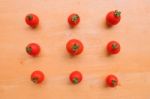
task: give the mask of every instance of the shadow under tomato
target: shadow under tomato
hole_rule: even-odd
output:
[[[112,55],[111,54],[107,52],[106,48],[104,48],[103,53],[104,53],[106,57],[111,57]]]
[[[72,55],[68,53],[67,54],[66,56],[69,58],[75,58],[79,56],[77,55]]]
[[[103,21],[101,25],[102,25],[103,28],[110,29],[112,28],[112,25],[107,24],[106,21]]]
[[[41,25],[39,25],[35,27],[34,28],[27,25],[26,24],[25,30],[29,31],[34,30],[34,31],[38,31],[42,29]]]

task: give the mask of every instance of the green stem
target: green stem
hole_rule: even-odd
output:
[[[30,47],[26,47],[26,51],[29,53],[32,52],[32,48]]]
[[[112,85],[115,86],[116,86],[117,82],[116,80],[112,80]]]
[[[72,15],[72,21],[75,22],[78,20],[79,16],[78,15],[74,15],[73,17]]]
[[[121,15],[121,11],[115,10],[115,12],[114,13],[116,17],[120,17]]]
[[[112,44],[112,49],[117,49],[118,45],[117,47],[117,44],[113,43],[115,44]]]
[[[31,19],[32,21],[33,17],[32,15],[28,15],[27,17],[30,21]]]
[[[76,44],[75,43],[72,47],[72,50],[75,51],[80,47]]]
[[[38,78],[32,78],[32,80],[34,83],[38,83]]]
[[[73,81],[74,84],[77,84],[79,82],[78,78],[74,78]]]

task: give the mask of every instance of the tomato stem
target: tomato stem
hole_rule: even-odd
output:
[[[72,21],[75,22],[78,20],[79,16],[78,15],[74,15],[73,17],[72,15]]]
[[[116,17],[120,17],[121,15],[121,11],[115,10],[115,12],[114,13]]]
[[[34,83],[38,83],[38,78],[32,78],[32,80]]]
[[[30,47],[26,47],[26,51],[29,53],[32,52],[32,48]]]
[[[75,43],[72,47],[72,50],[75,51],[80,47],[76,44]]]
[[[30,21],[31,19],[32,21],[33,17],[32,15],[28,15],[27,17]]]
[[[117,49],[118,45],[117,47],[117,44],[113,43],[115,44],[112,44],[112,49]]]
[[[112,80],[112,84],[114,87],[117,83],[117,81],[116,80]]]
[[[74,78],[73,81],[74,84],[77,84],[79,82],[78,79],[79,78]]]

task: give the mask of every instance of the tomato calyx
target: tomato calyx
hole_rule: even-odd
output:
[[[73,84],[77,84],[79,82],[78,78],[75,78],[71,81],[73,81]]]
[[[32,20],[33,18],[33,16],[31,15],[29,15],[27,16],[28,20]]]
[[[114,14],[116,17],[120,17],[121,15],[121,11],[116,10],[115,9]]]
[[[73,15],[71,20],[74,22],[78,22],[77,21],[79,18],[80,17],[76,14],[77,15]]]
[[[112,80],[112,82],[111,80],[112,86],[116,86],[117,85],[117,81],[116,80]]]
[[[72,47],[72,50],[75,51],[80,47],[76,44],[75,43]]]
[[[112,44],[112,49],[114,50],[118,48],[118,45],[115,43]]]
[[[26,47],[26,51],[29,53],[33,52],[32,51],[32,48],[30,47]]]
[[[38,79],[39,78],[35,77],[31,79],[33,80],[32,81],[37,84],[38,83]]]

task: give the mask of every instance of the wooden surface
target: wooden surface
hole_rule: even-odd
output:
[[[0,99],[150,99],[150,44],[150,0],[0,0],[0,47],[1,51],[0,58]],[[84,52],[79,56],[71,58],[66,51],[65,46],[66,42],[74,37],[81,40],[85,47]],[[105,25],[105,15],[110,11],[115,9],[122,10],[122,20],[118,25],[112,28],[107,28]],[[107,56],[105,47],[107,43],[112,40],[115,40],[121,43],[121,51],[118,55],[112,56]],[[42,49],[39,57],[33,58],[26,54],[25,47],[29,42],[34,42],[39,43]],[[34,13],[38,15],[40,19],[40,26],[36,29],[32,29],[25,24],[24,17],[29,13]],[[35,85],[30,80],[30,73],[35,70],[42,70],[45,74],[46,78],[42,85]],[[68,77],[73,70],[78,70],[82,72],[84,77],[83,82],[77,85],[70,84]],[[120,82],[118,87],[114,88],[109,88],[105,86],[104,80],[107,75],[112,73],[118,76]],[[67,22],[67,16],[74,12],[77,13],[81,16],[81,22],[75,29],[70,29]]]

